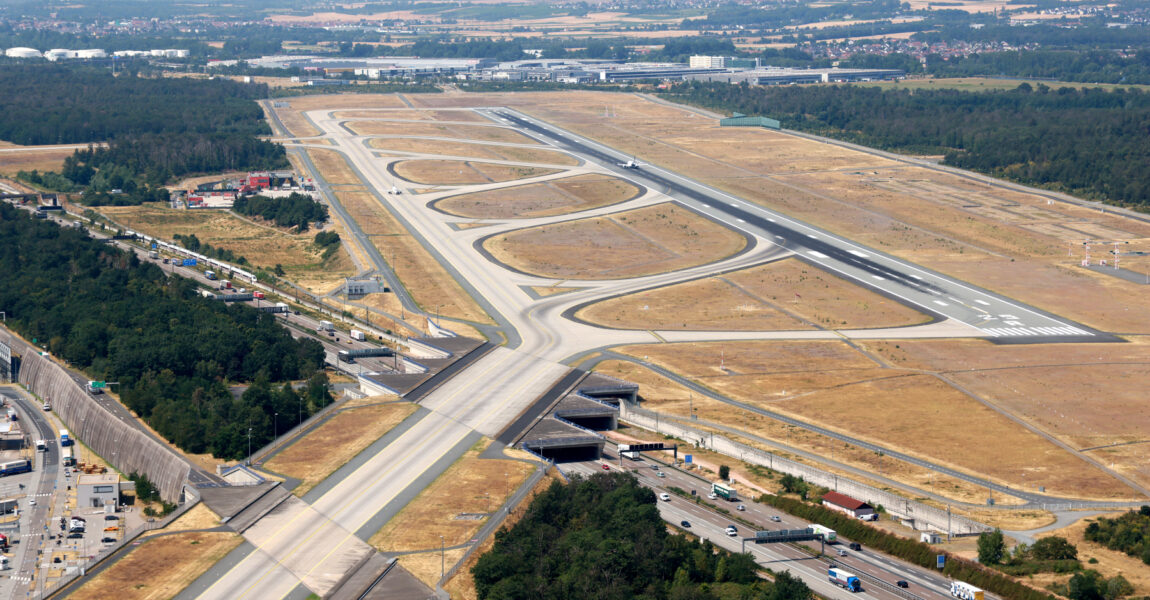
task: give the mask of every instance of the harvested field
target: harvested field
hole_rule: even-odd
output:
[[[14,177],[20,171],[59,171],[62,167],[65,159],[76,151],[72,149],[46,149],[33,146],[18,146],[12,145],[4,147],[0,154],[0,176]]]
[[[541,163],[568,166],[575,166],[579,161],[567,154],[551,150],[487,144],[475,142],[419,139],[415,138],[376,138],[369,141],[371,147],[383,150],[451,156],[493,159],[533,163]]]
[[[635,197],[641,192],[637,187],[620,179],[608,175],[589,174],[538,183],[449,197],[436,203],[435,207],[450,214],[471,218],[491,219],[532,218],[571,213],[623,202]]]
[[[147,540],[125,557],[92,578],[69,597],[84,600],[103,600],[109,598],[132,600],[160,600],[174,597],[228,553],[242,543],[243,537],[231,532],[186,532]]]
[[[332,110],[366,108],[406,108],[406,106],[396,94],[319,94],[321,95],[293,97],[281,100],[288,102],[291,110],[304,112],[314,110],[328,109]]]
[[[446,185],[459,185],[497,183],[543,176],[559,172],[558,170],[535,167],[506,165],[469,161],[417,159],[398,162],[393,165],[395,173],[407,181],[423,184]]]
[[[480,323],[493,323],[485,313],[433,256],[391,216],[372,194],[364,191],[338,191],[336,195],[349,213],[359,224],[385,259],[389,259],[395,271],[415,300],[427,311],[439,305],[439,313],[445,316]]]
[[[467,515],[486,515],[497,508],[534,470],[534,466],[520,461],[480,459],[480,455],[492,442],[486,438],[467,452],[424,490],[397,515],[372,536],[368,543],[385,552],[398,552],[437,548],[440,544],[440,535],[445,538],[444,543],[449,547],[465,543],[482,527],[488,517],[466,519]]]
[[[560,279],[615,279],[662,273],[713,262],[735,254],[746,246],[746,240],[742,235],[670,203],[604,216],[509,232],[491,239],[485,245],[495,258],[514,268],[533,274]]]
[[[671,344],[626,347],[619,350],[648,360],[691,378],[730,397],[771,410],[787,413],[841,432],[1015,486],[1030,487],[1044,485],[1049,493],[1068,497],[1129,498],[1134,492],[1093,466],[1017,424],[933,376],[899,369],[881,368],[845,344],[834,342],[730,342],[722,344]],[[861,405],[867,406],[868,418],[845,421],[831,417],[849,413]],[[961,454],[949,451],[954,448],[963,448]]]
[[[321,254],[313,246],[314,232],[296,234],[241,218],[228,211],[218,210],[177,210],[154,204],[120,207],[100,207],[94,210],[124,227],[163,239],[172,240],[174,235],[195,235],[202,242],[218,248],[228,249],[245,258],[255,267],[274,268],[278,263],[287,272],[286,278],[314,292],[325,293],[342,282],[344,277],[354,275],[354,268],[346,254],[338,253],[331,261],[323,262]]]
[[[331,185],[364,185],[339,152],[332,150],[310,149],[306,152],[313,163],[322,174],[325,181]]]
[[[578,313],[578,317],[603,326],[626,329],[719,330],[793,330],[891,327],[917,324],[929,320],[927,316],[795,259],[787,259],[748,269],[617,298],[591,305]]]
[[[390,403],[347,410],[336,415],[298,441],[274,456],[264,466],[271,471],[299,479],[301,484],[292,491],[297,496],[303,495],[401,422],[415,411],[415,406],[409,403]]]
[[[534,144],[538,142],[509,128],[493,126],[441,124],[426,122],[350,121],[346,126],[358,135],[388,135],[451,138],[482,141],[527,144]]]

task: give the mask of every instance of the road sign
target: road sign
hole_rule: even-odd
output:
[[[944,569],[945,565],[946,556],[941,554],[936,557],[937,568],[940,570]]]
[[[182,266],[195,266],[197,263],[196,259],[192,258],[185,258],[187,259],[183,259],[183,262]]]
[[[620,444],[618,449],[622,452],[631,451],[641,451],[639,452],[669,449],[662,443],[645,443],[643,444]]]
[[[99,389],[106,388],[106,381],[89,381],[89,387],[93,389]]]
[[[684,455],[684,463],[687,464],[691,464],[692,462],[692,455],[687,454],[689,455]]]

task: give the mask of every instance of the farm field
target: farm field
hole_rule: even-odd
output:
[[[436,202],[434,208],[454,215],[480,219],[497,219],[530,218],[566,214],[619,203],[636,197],[640,191],[636,186],[614,177],[598,174],[586,174],[544,182],[448,197]]]
[[[831,329],[889,327],[918,324],[929,320],[927,316],[795,259],[790,258],[751,268],[611,299],[590,306],[577,313],[577,317],[602,326],[625,329],[745,330],[778,330],[826,328]]]
[[[661,273],[707,263],[727,257],[743,249],[746,243],[742,235],[668,203],[610,215],[519,230],[496,236],[485,243],[485,247],[498,260],[516,269],[541,276],[562,279],[614,279]]]
[[[34,146],[19,146],[11,144],[6,144],[0,148],[0,176],[13,177],[20,171],[60,171],[65,159],[76,151],[70,148],[62,149],[39,148]]]

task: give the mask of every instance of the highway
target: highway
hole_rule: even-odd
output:
[[[609,469],[634,473],[642,485],[652,488],[657,494],[667,492],[671,500],[658,502],[661,515],[668,523],[689,533],[710,539],[715,545],[732,552],[751,551],[758,563],[775,571],[786,570],[802,578],[816,593],[831,598],[898,598],[904,600],[939,600],[950,598],[947,579],[937,574],[866,549],[860,551],[846,550],[848,540],[826,546],[827,557],[815,558],[821,545],[817,542],[766,544],[743,543],[743,539],[753,537],[754,531],[806,529],[810,524],[790,515],[745,499],[729,503],[721,499],[706,500],[701,504],[668,491],[672,487],[695,492],[704,500],[710,491],[708,482],[645,456],[639,461],[623,460],[621,464],[616,453],[605,453],[604,462],[592,461],[563,465],[563,471],[589,475],[602,470],[602,464],[608,464]],[[855,594],[829,583],[826,571],[831,563],[863,578],[863,592]],[[739,521],[718,512],[704,502],[709,502],[732,511]],[[725,528],[733,523],[739,529],[736,537],[727,536]],[[898,590],[895,585],[901,579],[911,584],[906,590]],[[846,557],[836,555],[839,548],[848,552]],[[684,529],[680,524],[685,519],[692,527]],[[745,511],[733,510],[740,504],[746,507]],[[756,527],[749,527],[739,520],[752,522]],[[870,577],[886,583],[881,585]],[[808,551],[798,549],[799,544]]]
[[[1051,341],[1113,341],[1111,336],[891,256],[658,167],[647,165],[634,169],[622,168],[619,161],[631,160],[630,156],[550,124],[509,109],[487,109],[485,114],[533,134],[539,139],[597,162],[618,176],[662,191],[683,205],[736,229],[752,233],[797,254],[805,260],[883,294],[916,307],[925,312],[966,324],[972,329],[971,336],[1032,342]]]

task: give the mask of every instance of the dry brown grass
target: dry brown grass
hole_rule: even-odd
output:
[[[358,135],[388,135],[430,137],[451,138],[469,140],[526,144],[537,144],[538,142],[509,128],[497,126],[461,125],[424,122],[354,121],[347,123],[348,128]]]
[[[439,306],[442,315],[474,322],[493,323],[485,313],[433,256],[383,208],[369,192],[337,192],[337,196],[364,231],[371,236],[371,240],[385,259],[390,261],[395,271],[414,298],[425,310],[434,311],[434,307]]]
[[[449,197],[436,203],[436,208],[455,215],[473,218],[488,219],[531,218],[571,213],[614,204],[631,199],[639,193],[639,189],[633,185],[614,177],[596,174],[588,174],[545,182]]]
[[[577,317],[605,326],[629,329],[740,330],[802,330],[816,327],[837,329],[905,326],[925,322],[929,317],[905,306],[847,282],[838,277],[794,259],[786,259],[761,266],[612,299],[586,307]]]
[[[258,224],[223,210],[175,210],[154,204],[128,207],[101,207],[97,209],[101,214],[130,229],[171,241],[174,235],[196,235],[199,240],[214,247],[228,249],[245,258],[255,267],[273,268],[279,263],[287,273],[287,278],[315,292],[324,293],[342,282],[343,278],[354,274],[354,267],[344,253],[325,263],[313,245],[314,231],[296,235],[272,226]]]
[[[412,138],[378,138],[370,140],[370,147],[386,150],[452,156],[480,158],[571,166],[578,164],[578,160],[567,154],[551,150],[486,144],[475,142],[436,140],[431,140]]]
[[[0,153],[0,175],[9,176],[14,176],[20,171],[26,171],[37,170],[42,172],[47,171],[59,171],[65,159],[74,153],[74,149],[40,149],[32,146],[20,151],[6,150]],[[8,146],[13,149],[19,146]]]
[[[845,344],[837,342],[741,342],[718,344],[673,344],[627,347],[620,350],[679,372],[732,398],[786,414],[942,464],[1028,490],[1044,484],[1048,493],[1070,497],[1127,498],[1133,493],[1105,473],[932,376],[900,369],[880,368]],[[898,462],[875,456],[870,461],[874,470],[893,468]],[[840,415],[858,413],[858,406],[866,406],[866,418],[841,420]],[[712,421],[728,422],[719,412]],[[942,480],[935,480],[936,491],[941,491]],[[924,488],[925,478],[915,483]]]
[[[985,489],[956,478],[940,476],[926,469],[902,462],[885,459],[871,451],[712,400],[704,396],[692,394],[685,388],[643,367],[630,362],[606,361],[596,366],[596,370],[639,384],[641,388],[645,407],[663,414],[687,419],[693,410],[701,421],[696,426],[705,430],[712,430],[702,422],[722,423],[736,429],[872,473],[880,473],[885,477],[962,502],[980,503],[986,500]],[[811,464],[849,478],[866,481],[879,488],[886,487],[886,483],[861,477],[857,474],[746,438],[715,430],[716,434],[725,435],[743,443],[802,463]],[[760,490],[771,491],[776,487],[772,480],[761,477],[748,470],[738,469],[742,474],[739,481],[750,481]],[[998,505],[1022,503],[1018,498],[995,496]],[[642,437],[641,430],[633,429],[627,434]]]
[[[742,236],[716,223],[668,203],[601,217],[578,220],[516,231],[497,236],[486,243],[486,248],[499,260],[525,272],[561,279],[615,279],[667,272],[720,260],[742,250],[747,241]]]
[[[547,175],[558,172],[558,170],[535,167],[503,165],[470,161],[418,159],[398,162],[394,164],[394,172],[404,179],[416,183],[442,185],[452,185],[498,183]]]
[[[1099,517],[1116,518],[1123,513],[1111,513],[1085,518],[1067,527],[1042,534],[1038,537],[1058,536],[1064,538],[1078,548],[1078,558],[1085,563],[1091,559],[1096,559],[1097,563],[1091,563],[1084,565],[1088,568],[1096,570],[1107,578],[1122,574],[1136,589],[1130,597],[1150,595],[1150,570],[1140,559],[1121,552],[1108,549],[1097,543],[1086,541],[1084,537],[1084,530]]]
[[[491,121],[470,110],[407,110],[353,110],[336,112],[333,116],[339,119],[389,119],[423,121],[447,121],[452,122],[491,123]]]
[[[243,542],[241,535],[229,532],[186,532],[150,539],[136,548],[127,556],[91,579],[70,596],[82,600],[103,600],[107,598],[134,600],[156,600],[174,597],[228,553]]]
[[[385,552],[397,552],[438,548],[441,535],[447,547],[465,543],[483,526],[487,519],[458,519],[461,514],[485,514],[497,509],[502,503],[534,470],[534,466],[520,461],[480,459],[479,455],[492,443],[485,439],[469,450],[391,520],[372,536],[368,543]]]
[[[183,531],[188,531],[214,528],[220,525],[220,517],[209,508],[201,502],[164,528],[144,535],[143,538],[161,536],[168,533]]]
[[[300,497],[385,434],[415,411],[415,406],[408,403],[393,403],[346,410],[333,417],[316,429],[278,454],[264,465],[269,470],[299,479],[301,484],[292,492]]]
[[[444,589],[454,598],[465,600],[477,600],[474,579],[471,574],[471,569],[478,560],[480,556],[490,550],[494,545],[495,537],[490,535],[458,571],[455,576],[444,585]],[[524,515],[526,507],[537,494],[543,491],[555,481],[563,482],[553,468],[536,485],[525,502],[515,509],[504,519],[502,528],[512,528]]]

